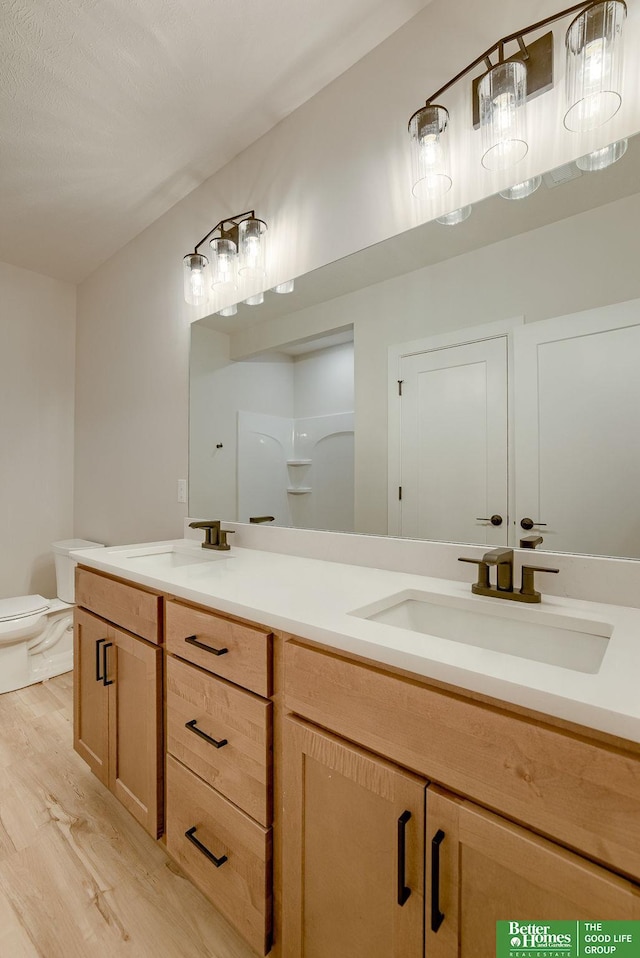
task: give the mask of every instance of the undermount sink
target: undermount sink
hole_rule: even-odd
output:
[[[601,621],[572,617],[549,611],[519,607],[511,609],[505,600],[496,608],[483,600],[412,590],[407,590],[351,612],[354,616],[427,636],[434,636],[467,645],[503,653],[576,671],[595,674],[599,671],[614,626]]]
[[[217,552],[212,550],[197,552],[191,552],[171,546],[144,547],[133,549],[119,553],[119,558],[128,560],[134,568],[154,573],[196,565],[202,565],[218,559],[229,558],[229,553],[225,551]]]

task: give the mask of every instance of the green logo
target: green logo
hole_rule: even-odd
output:
[[[640,921],[609,921],[595,922],[573,921],[499,921],[496,925],[496,958],[590,958],[594,956],[612,956],[616,958],[640,958]]]

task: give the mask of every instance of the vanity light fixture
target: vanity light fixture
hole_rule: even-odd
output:
[[[295,280],[291,279],[275,286],[272,291],[275,293],[285,295],[283,294],[288,294],[294,291]]]
[[[196,306],[204,305],[209,299],[208,259],[203,255],[194,252],[184,257],[183,262],[184,294],[185,300],[188,304]]]
[[[411,117],[409,124],[413,173],[413,194],[418,197],[425,197],[443,195],[451,188],[452,180],[450,173],[448,138],[446,134],[449,122],[449,113],[444,107],[428,104]]]
[[[621,105],[622,59],[622,32],[627,13],[626,3],[622,0],[606,0],[591,5],[581,12],[572,22],[566,34],[566,96],[568,107],[563,123],[569,131],[588,132],[601,126],[616,114]]]
[[[212,290],[227,293],[237,288],[239,276],[251,282],[259,280],[265,276],[265,241],[266,223],[255,216],[256,211],[252,210],[220,220],[195,246],[194,251],[183,258],[184,292],[186,303],[200,307],[210,301]],[[208,242],[210,247],[210,259],[198,250]]]
[[[472,211],[472,205],[468,205],[443,215],[437,218],[437,222],[442,225],[451,226],[457,225],[468,219]]]
[[[537,175],[500,192],[501,197],[508,200],[519,200],[528,197],[538,189],[542,182],[542,176]]]
[[[452,185],[449,157],[450,118],[447,109],[438,102],[443,94],[484,62],[487,72],[474,79],[472,87],[473,125],[482,131],[482,166],[489,171],[508,169],[520,162],[528,151],[526,128],[526,101],[553,88],[553,32],[549,32],[526,44],[525,38],[558,20],[577,13],[566,32],[566,89],[567,103],[564,121],[566,129],[580,131],[591,130],[609,120],[621,105],[622,33],[626,12],[625,0],[584,0],[499,40],[428,98],[425,105],[410,117],[409,126],[412,157],[412,193],[419,198],[442,196]],[[505,57],[505,46],[517,43],[517,51]]]
[[[622,158],[626,152],[628,145],[628,139],[622,139],[583,156],[576,160],[576,166],[581,170],[587,172],[596,172],[604,169],[610,166]]]
[[[482,77],[478,90],[483,152],[482,165],[489,170],[501,170],[510,168],[523,159],[528,151],[525,110],[527,94],[527,68],[524,63],[517,60],[499,62]]]

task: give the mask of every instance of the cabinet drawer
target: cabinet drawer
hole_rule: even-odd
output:
[[[640,877],[640,759],[634,755],[590,741],[587,737],[562,730],[450,693],[321,651],[311,649],[292,639],[285,644],[285,707],[290,710],[471,799],[622,872],[637,881]]]
[[[142,637],[155,644],[161,644],[161,617],[160,612],[161,596],[77,566],[75,592],[76,604],[85,608],[125,629]]]
[[[167,723],[167,750],[191,770],[262,824],[268,826],[271,822],[271,703],[178,659],[167,657],[166,717]]]
[[[271,696],[271,633],[256,626],[245,625],[212,613],[192,608],[170,599],[166,605],[166,642],[168,651],[192,662],[207,670],[266,697]]]
[[[271,881],[271,831],[260,826],[168,755],[167,760],[167,805],[166,832],[167,850],[189,877],[259,954],[266,954],[270,947],[272,902]],[[213,855],[218,860],[227,857],[218,867],[212,859]]]

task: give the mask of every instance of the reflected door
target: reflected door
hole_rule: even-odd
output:
[[[507,464],[508,447],[507,338],[500,337],[430,351],[403,358],[400,369],[402,383],[400,455],[401,459],[400,532],[403,536],[439,540],[506,545],[508,533],[507,504],[508,475]]]
[[[544,550],[630,557],[640,557],[640,444],[638,437],[640,402],[640,377],[637,370],[640,353],[640,299],[533,324],[514,331],[515,380],[516,456],[516,534],[522,534],[521,519],[531,519],[544,539]]]

